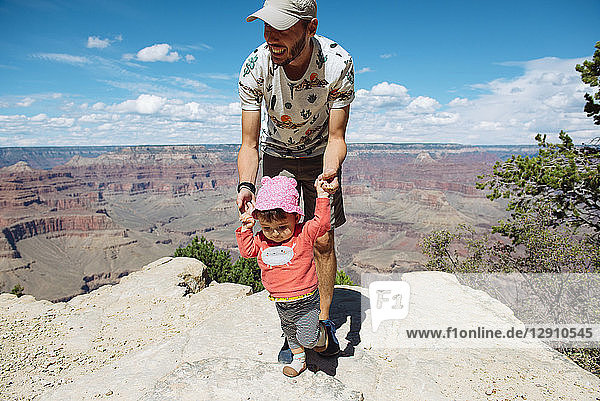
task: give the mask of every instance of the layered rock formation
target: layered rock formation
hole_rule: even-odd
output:
[[[488,229],[506,214],[501,202],[489,202],[482,191],[476,189],[477,176],[491,171],[493,165],[508,149],[501,147],[469,147],[458,145],[436,145],[414,144],[410,145],[366,144],[350,148],[343,172],[344,203],[348,222],[338,230],[338,248],[343,267],[357,281],[363,271],[409,271],[421,269],[425,259],[418,248],[421,238],[433,230],[442,229],[452,230],[461,224],[467,224],[481,230]],[[529,154],[533,148],[515,149]]]
[[[474,186],[477,176],[491,170],[491,165],[500,159],[493,153],[480,151],[476,148],[465,150],[464,148],[456,149],[451,148],[429,149],[422,146],[413,149],[399,148],[392,145],[381,145],[382,148],[349,152],[347,160],[344,165],[344,179],[347,184],[362,186],[367,184],[373,188],[380,190],[389,189],[407,191],[415,189],[447,191],[458,192],[467,196],[481,196]],[[389,146],[386,152],[385,146]]]
[[[86,158],[76,154],[65,164],[49,170],[37,170],[22,162],[0,169],[0,288],[10,289],[17,284],[24,286],[27,293],[54,300],[67,298],[108,282],[118,282],[119,277],[162,254],[170,253],[196,231],[206,229],[208,224],[171,229],[160,229],[180,217],[181,211],[159,212],[155,219],[148,219],[166,203],[178,203],[176,198],[235,186],[234,163],[223,161],[218,154],[200,146],[125,147],[93,158]],[[153,196],[156,201],[151,205],[131,209],[135,198],[147,200]],[[64,266],[58,261],[65,258],[72,261],[71,266]],[[184,216],[194,209],[187,207]]]
[[[214,189],[218,187],[229,187],[237,185],[236,169],[234,164],[223,162],[218,153],[208,151],[204,146],[138,146],[124,148],[119,152],[106,153],[94,158],[86,158],[79,156],[75,156],[65,164],[54,168],[54,170],[68,172],[94,188],[101,190],[105,193],[120,193],[135,194],[152,192],[169,195],[186,194],[207,189]]]
[[[35,169],[50,169],[54,167],[65,163],[74,156],[92,157],[96,157],[104,153],[118,151],[123,147],[113,146],[89,146],[57,147],[54,146],[50,147],[16,147],[0,148],[0,167],[10,166],[21,161],[25,162]]]
[[[82,232],[114,230],[118,229],[105,214],[98,213],[93,209],[98,203],[100,196],[99,192],[91,190],[82,182],[75,178],[68,172],[58,172],[32,169],[26,162],[20,162],[12,166],[0,169],[0,206],[2,210],[0,217],[0,229],[3,233],[0,237],[0,258],[9,259],[15,259],[21,256],[17,248],[17,242],[38,235],[63,233],[69,231],[77,231]]]
[[[163,258],[123,278],[120,284],[104,287],[66,302],[54,304],[27,296],[0,295],[0,386],[2,399],[69,400],[115,399],[174,400],[270,400],[274,399],[365,400],[596,400],[600,398],[600,380],[541,343],[514,340],[511,344],[466,342],[452,345],[430,340],[417,345],[399,341],[403,329],[425,329],[449,325],[460,329],[481,326],[522,326],[509,309],[484,293],[461,285],[450,274],[431,272],[405,273],[401,279],[410,285],[410,310],[405,320],[383,322],[375,333],[371,328],[372,313],[368,306],[368,288],[337,286],[331,311],[342,350],[340,357],[325,359],[307,350],[309,369],[295,379],[285,377],[275,359],[282,342],[279,320],[273,304],[263,292],[251,295],[249,287],[233,284],[216,284],[186,296],[187,288],[180,285],[186,272],[203,270],[199,261],[185,258]]]
[[[152,146],[80,148],[0,148],[0,163],[10,160],[27,160],[49,170],[39,170],[21,162],[0,170],[0,289],[9,290],[16,284],[24,285],[26,293],[53,300],[63,299],[107,282],[117,282],[119,277],[164,254],[171,254],[177,246],[188,244],[193,235],[204,235],[218,246],[236,252],[233,232],[239,223],[234,203],[235,186],[237,182],[236,159],[238,145],[209,145],[205,146]],[[421,268],[423,260],[418,244],[422,236],[435,229],[452,228],[463,223],[486,229],[504,215],[503,207],[487,200],[474,186],[477,175],[489,170],[495,161],[509,153],[531,151],[528,147],[471,147],[458,145],[392,144],[351,144],[343,170],[343,184],[347,223],[336,232],[339,265],[357,280],[362,270],[407,271]]]

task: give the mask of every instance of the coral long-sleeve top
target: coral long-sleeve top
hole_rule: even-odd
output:
[[[251,230],[241,231],[241,227],[236,230],[236,238],[241,255],[243,258],[257,257],[257,261],[261,271],[261,277],[263,285],[273,298],[287,298],[307,294],[317,289],[318,285],[313,249],[316,238],[325,234],[330,228],[330,207],[328,198],[316,198],[315,217],[307,222],[297,224],[291,238],[281,243],[275,242],[266,238],[261,230],[254,236]]]

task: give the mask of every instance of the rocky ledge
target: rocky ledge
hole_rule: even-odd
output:
[[[331,318],[337,323],[342,352],[338,358],[326,359],[307,351],[309,369],[294,380],[283,376],[275,358],[283,340],[276,311],[264,292],[252,294],[249,287],[235,284],[213,284],[203,289],[204,266],[192,258],[163,258],[123,278],[118,285],[105,286],[64,303],[37,301],[31,296],[0,295],[0,389],[0,399],[77,400],[99,399],[130,400],[269,400],[276,399],[303,400],[600,400],[600,379],[583,370],[558,353],[542,344],[517,344],[513,347],[444,347],[439,344],[408,346],[398,339],[401,327],[429,328],[454,321],[464,325],[519,324],[510,310],[486,294],[461,285],[452,275],[435,272],[405,273],[402,278],[411,286],[410,312],[405,320],[383,322],[375,334],[371,328],[371,311],[362,309],[361,302],[368,302],[368,289],[359,287],[336,286]]]

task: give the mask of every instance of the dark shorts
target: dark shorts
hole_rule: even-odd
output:
[[[317,196],[314,184],[317,177],[322,173],[323,165],[323,155],[319,156],[307,158],[279,158],[263,153],[263,175],[272,177],[278,175],[285,170],[297,181],[297,189],[303,200],[304,204],[305,221],[312,219],[314,216],[315,205]],[[344,224],[346,220],[344,212],[342,195],[341,180],[341,168],[338,172],[338,180],[341,185],[334,195],[331,204],[331,228],[337,228]]]

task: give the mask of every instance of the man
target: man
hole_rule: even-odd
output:
[[[316,195],[314,183],[318,176],[331,183],[332,201],[331,230],[316,241],[315,256],[320,296],[320,318],[327,328],[330,341],[327,349],[321,353],[325,357],[339,354],[339,345],[335,335],[335,327],[329,316],[337,270],[337,263],[334,246],[334,227],[340,227],[345,221],[340,184],[341,165],[346,155],[345,133],[349,115],[349,106],[354,98],[354,72],[352,58],[342,47],[327,38],[316,35],[318,21],[316,17],[317,6],[315,0],[266,0],[262,8],[247,18],[248,22],[258,19],[263,20],[265,43],[251,53],[243,64],[239,81],[239,90],[242,107],[242,142],[238,156],[239,180],[237,202],[240,213],[246,211],[248,203],[254,200],[256,178],[259,164],[259,141],[263,156],[263,175],[274,176],[285,170],[296,178],[299,192],[303,194],[305,220],[313,218]],[[292,356],[286,341],[279,356],[279,362],[290,363]],[[261,128],[261,105],[264,98],[266,124]]]

